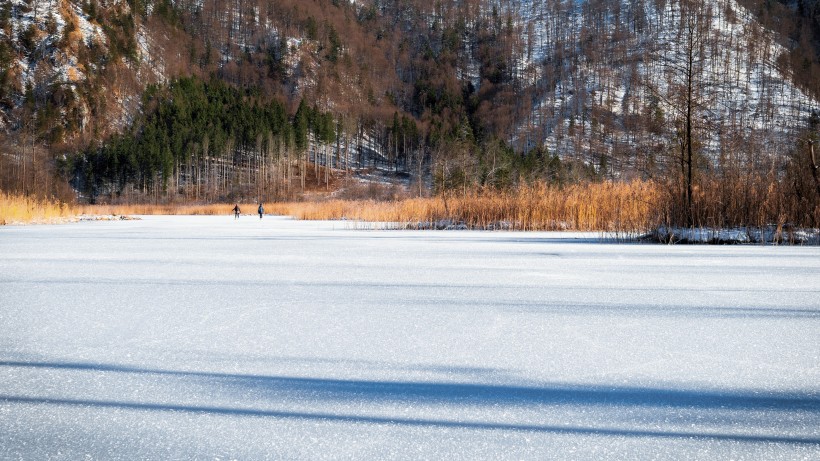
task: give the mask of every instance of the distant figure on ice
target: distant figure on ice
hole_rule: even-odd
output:
[[[258,208],[258,213],[261,220],[262,218],[264,213],[264,209],[262,204],[260,201]]]
[[[235,219],[238,219],[240,215],[240,208],[238,204],[238,202],[233,209]]]

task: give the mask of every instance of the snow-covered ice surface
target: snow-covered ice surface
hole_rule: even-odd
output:
[[[458,231],[366,231],[345,229],[346,223],[301,222],[271,217],[147,217],[139,221],[0,228],[0,459],[260,459],[419,458],[454,459],[820,459],[820,247],[619,245],[602,243],[571,234]]]

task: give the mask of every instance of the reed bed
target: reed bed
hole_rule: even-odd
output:
[[[772,225],[811,228],[820,227],[820,200],[809,195],[796,194],[793,185],[784,181],[776,182],[764,176],[751,174],[717,179],[711,178],[704,179],[694,188],[691,215],[691,227],[763,227]],[[687,222],[686,205],[681,198],[682,194],[672,188],[667,193],[668,198],[664,202],[668,215],[667,222],[672,225]]]
[[[74,207],[66,203],[55,200],[41,199],[19,195],[12,195],[0,191],[0,225],[60,222],[78,214],[78,210]]]
[[[191,205],[169,204],[130,204],[108,205],[86,205],[79,208],[82,214],[93,215],[224,215],[228,215],[233,213],[233,208],[235,204],[218,203],[216,204],[197,204]],[[256,204],[249,204],[244,206],[243,213],[256,213]]]
[[[562,186],[543,184],[524,185],[512,190],[478,189],[447,193],[425,198],[400,198],[391,200],[355,199],[325,199],[317,197],[310,201],[265,203],[268,214],[286,215],[303,220],[350,220],[359,228],[377,228],[439,229],[444,228],[492,229],[532,231],[553,230],[604,232],[618,236],[631,237],[665,226],[678,226],[696,228],[763,227],[767,226],[816,228],[820,218],[820,205],[807,202],[802,206],[778,184],[755,177],[744,177],[737,180],[703,181],[695,187],[690,218],[680,195],[680,185],[647,181],[584,183]],[[199,204],[130,204],[73,206],[53,200],[44,200],[0,193],[0,224],[62,222],[80,215],[95,217],[141,215],[231,215],[235,203]],[[256,203],[239,204],[245,214],[256,214]]]
[[[391,226],[407,228],[436,228],[449,225],[478,229],[545,230],[599,231],[621,233],[634,233],[647,231],[658,222],[659,189],[654,183],[637,181],[626,183],[610,182],[581,184],[562,187],[547,185],[522,186],[513,191],[500,191],[489,189],[469,191],[459,194],[446,194],[428,198],[414,198],[395,201],[366,201],[332,200],[317,202],[301,202],[273,203],[266,208],[270,212],[307,220],[348,220],[387,223]]]

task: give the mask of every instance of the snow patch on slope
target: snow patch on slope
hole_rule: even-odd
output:
[[[594,147],[601,154],[611,154],[615,145],[630,145],[623,131],[594,135],[593,108],[619,118],[632,114],[646,114],[655,96],[674,94],[671,85],[679,83],[667,63],[682,62],[684,51],[679,30],[680,9],[677,2],[635,2],[620,0],[616,3],[596,3],[598,10],[593,12],[589,2],[544,2],[522,0],[512,4],[513,13],[520,18],[525,52],[520,56],[518,73],[538,88],[529,123],[520,125],[518,138],[544,141],[550,150],[571,156],[594,148],[588,142],[595,135],[602,141]],[[715,46],[708,46],[701,84],[708,107],[702,115],[706,149],[714,151],[731,131],[768,137],[773,145],[785,145],[784,140],[792,138],[795,130],[804,125],[811,111],[819,104],[794,85],[778,66],[777,59],[785,50],[768,31],[760,27],[752,14],[733,0],[713,0],[707,3],[712,12],[709,36]],[[663,112],[667,123],[672,123],[677,107],[662,98],[656,104]],[[587,54],[584,40],[593,40],[605,59]],[[603,15],[604,30],[593,32],[593,15]],[[561,60],[561,55],[578,58]]]

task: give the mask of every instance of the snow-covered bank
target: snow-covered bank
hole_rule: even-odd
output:
[[[702,458],[811,459],[820,455],[820,247],[605,245],[577,234],[456,231],[353,231],[342,222],[306,222],[281,218],[183,217],[148,216],[141,220],[0,228],[0,458],[166,459],[171,458],[384,459]]]
[[[804,245],[820,245],[820,229],[798,229],[787,227],[768,226],[763,228],[751,227],[724,229],[726,228],[701,228],[661,227],[641,238],[645,240],[654,241],[665,243],[679,243],[718,244],[743,244],[748,243],[769,244]]]
[[[0,222],[0,225],[16,226],[31,225],[52,225],[94,221],[115,221],[136,220],[141,219],[133,216],[121,215],[94,215],[80,214],[80,215],[61,217],[38,219],[30,221],[19,221],[13,220]]]

